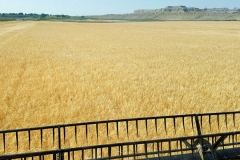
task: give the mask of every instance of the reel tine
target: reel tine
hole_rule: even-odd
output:
[[[31,142],[30,144],[31,140],[31,137],[30,130],[28,130],[28,140],[29,144],[28,142],[29,147],[29,151],[31,147],[30,148]]]
[[[211,130],[211,113],[209,116],[209,120],[210,132]]]
[[[133,145],[133,154],[135,155],[136,153],[136,147],[134,143]],[[136,159],[136,155],[135,157],[134,155],[134,160]]]
[[[145,123],[146,129],[147,137],[148,135],[148,122],[146,118]]]
[[[58,147],[60,150],[61,146],[61,125],[56,126],[58,127],[58,135],[57,133],[58,139]]]
[[[117,134],[118,140],[119,138],[119,129],[118,120],[116,123]]]
[[[159,151],[160,153],[159,144],[160,143],[162,142],[157,142],[157,147],[158,157],[160,160],[160,154]]]
[[[52,130],[53,142],[53,147],[55,143],[55,128],[51,128],[54,130]],[[30,132],[29,130],[29,134],[30,136]]]
[[[167,134],[166,125],[166,117],[164,117],[164,121],[165,131]]]
[[[176,121],[174,116],[173,120],[175,133],[176,135]]]
[[[202,128],[202,119],[203,119],[201,114],[200,118],[201,126]]]
[[[233,149],[235,146],[234,135],[233,133],[232,137]]]
[[[171,147],[172,149],[171,145],[171,141],[170,140],[168,141],[169,149],[170,153],[169,151],[170,155],[170,158],[172,158],[172,152]]]
[[[40,129],[40,135],[41,143],[41,147],[42,149],[43,136],[42,129]]]
[[[225,120],[226,128],[228,128],[227,121],[227,114],[225,114]]]
[[[136,124],[137,136],[138,138],[138,120],[136,120]]]
[[[233,113],[233,119],[234,129],[235,127],[235,113]]]
[[[86,123],[85,128],[86,139],[88,142],[88,125]]]
[[[97,141],[98,139],[98,132],[99,134],[98,127],[98,123],[96,123],[96,129]]]
[[[155,117],[155,126],[156,134],[158,132],[157,127],[157,119]]]
[[[18,152],[18,144],[19,146],[18,139],[18,131],[16,131],[16,140],[17,150]]]
[[[108,154],[109,160],[112,154],[111,150],[111,146],[109,146],[108,149]]]
[[[182,122],[184,130],[185,133],[185,127],[184,116],[182,116]]]
[[[109,125],[108,124],[110,123],[106,122],[106,130],[107,136],[108,138],[109,129]]]
[[[82,158],[83,160],[85,156],[84,155],[84,148],[82,151]]]
[[[127,135],[129,138],[129,128],[128,119],[126,122]]]
[[[77,126],[75,124],[74,128],[75,136],[75,141],[77,145]]]
[[[64,143],[65,145],[66,137],[66,127],[63,127],[64,135]]]
[[[147,160],[148,158],[148,148],[147,143],[144,143],[145,156]]]
[[[191,116],[191,119],[192,129],[194,133],[194,127],[193,120],[193,116]]]
[[[183,150],[182,144],[182,140],[180,140],[180,144],[181,156],[183,160],[183,151],[182,148]]]

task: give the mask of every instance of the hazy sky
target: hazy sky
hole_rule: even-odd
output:
[[[41,13],[56,14],[79,15],[93,15],[110,14],[131,13],[137,9],[153,9],[162,8],[168,6],[173,6],[184,5],[188,7],[209,8],[218,8],[227,7],[231,9],[235,7],[240,8],[240,0],[0,0],[0,13],[17,13],[21,12],[26,13],[36,13],[40,14]]]

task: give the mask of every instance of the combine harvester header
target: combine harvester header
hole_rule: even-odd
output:
[[[21,159],[32,159],[37,160],[50,159],[54,160],[95,159],[101,160],[112,159],[141,159],[160,160],[197,159],[201,160],[236,159],[240,159],[240,111],[238,112],[225,112],[215,113],[193,114],[166,116],[150,117],[112,120],[91,122],[87,122],[49,126],[30,128],[7,130],[0,130],[0,160]]]

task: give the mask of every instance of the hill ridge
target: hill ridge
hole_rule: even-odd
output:
[[[156,14],[173,13],[216,13],[233,13],[240,14],[240,8],[235,7],[234,9],[224,8],[206,8],[202,9],[194,7],[188,7],[181,5],[179,6],[168,6],[164,8],[154,9],[139,9],[134,11],[133,13],[136,14]]]

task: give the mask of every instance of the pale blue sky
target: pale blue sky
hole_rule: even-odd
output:
[[[40,14],[41,13],[56,14],[79,15],[93,15],[112,14],[131,13],[137,9],[153,9],[162,8],[168,6],[173,6],[184,5],[188,7],[195,7],[202,8],[206,7],[211,8],[218,8],[227,7],[231,9],[235,7],[240,8],[240,0],[0,0],[0,13],[17,13],[21,12],[26,13],[36,13]]]

